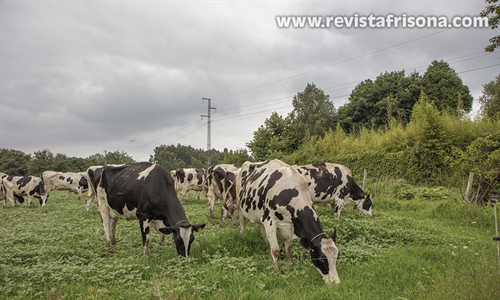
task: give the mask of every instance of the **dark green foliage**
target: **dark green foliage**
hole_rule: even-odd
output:
[[[0,172],[16,176],[23,176],[27,175],[40,176],[43,171],[49,170],[61,172],[76,172],[85,171],[89,166],[109,164],[119,164],[133,162],[133,158],[123,151],[106,152],[106,155],[97,153],[86,158],[74,157],[69,157],[64,154],[59,153],[54,156],[52,152],[48,149],[34,151],[33,156],[29,155],[17,150],[0,149]]]
[[[421,79],[418,73],[413,73],[406,77],[404,71],[398,72],[386,72],[380,75],[373,81],[369,79],[358,84],[349,97],[349,103],[339,108],[338,115],[338,119],[343,129],[348,133],[358,131],[362,128],[370,128],[377,129],[386,125],[391,118],[394,118],[403,124],[409,123],[411,112],[414,105],[417,101],[421,90]]]
[[[236,149],[235,151],[231,150],[227,151],[227,149],[225,149],[223,163],[230,164],[242,164],[247,161],[251,161],[253,158],[249,155],[247,150],[245,149]]]
[[[481,106],[482,113],[486,116],[490,118],[500,118],[500,75],[498,75],[495,80],[483,85],[483,95],[478,99]]]
[[[261,125],[254,133],[253,139],[247,143],[247,147],[252,151],[253,156],[257,161],[261,161],[271,157],[280,157],[285,154],[290,154],[294,148],[290,143],[291,139],[294,144],[293,139],[289,138],[291,132],[293,132],[290,118],[283,118],[274,111],[269,118],[265,120],[264,125]]]
[[[0,151],[0,172],[7,174],[18,174],[19,176],[23,176],[28,175],[27,163],[30,161],[31,157],[23,152],[16,150],[2,148]]]
[[[489,22],[490,28],[494,30],[500,25],[500,4],[498,4],[498,0],[486,0],[485,2],[489,4],[485,8],[480,14],[483,17],[489,17]],[[500,35],[496,35],[489,39],[490,44],[484,48],[486,52],[494,52],[495,48],[500,47]]]
[[[433,61],[423,76],[415,73],[406,76],[404,71],[385,72],[379,75],[373,82],[370,78],[358,84],[349,96],[349,103],[339,108],[338,113],[338,120],[344,130],[348,133],[358,133],[362,128],[377,129],[385,128],[390,120],[394,119],[405,126],[409,122],[413,107],[419,99],[421,92],[423,90],[440,111],[446,110],[455,111],[460,110],[471,111],[473,99],[467,86],[463,85],[462,81],[455,71],[444,61]]]
[[[293,112],[293,131],[299,136],[317,136],[322,137],[330,128],[334,128],[336,123],[335,116],[336,112],[333,103],[329,100],[329,96],[327,95],[313,83],[307,85],[303,92],[300,92],[292,98]]]
[[[436,61],[435,59],[427,69],[422,78],[422,89],[432,102],[434,102],[437,108],[441,111],[446,110],[455,111],[459,109],[469,112],[472,108],[473,97],[471,95],[468,87],[464,85],[461,79],[455,71],[445,61]]]
[[[271,115],[254,133],[253,139],[246,145],[252,152],[253,157],[258,161],[274,158],[280,158],[297,150],[301,143],[311,136],[315,136],[322,137],[331,129],[335,127],[336,123],[336,112],[332,102],[329,100],[329,96],[313,84],[308,84],[303,92],[299,92],[293,99],[292,102],[294,109],[285,119],[274,111]]]
[[[348,135],[339,127],[329,132],[322,138],[313,137],[303,143],[300,149],[282,159],[286,162],[299,165],[329,161],[343,164],[350,168],[354,174],[363,174],[363,169],[367,169],[370,176],[377,178],[386,177],[403,179],[412,184],[438,186],[436,185],[461,186],[471,170],[479,175],[488,173],[490,185],[498,172],[498,162],[497,146],[500,141],[499,131],[500,125],[499,120],[493,120],[484,118],[472,121],[455,113],[441,112],[435,106],[423,93],[420,100],[414,107],[410,121],[405,127],[392,118],[385,130],[370,130],[364,129],[355,134]],[[489,143],[482,146],[475,141],[478,139]]]
[[[207,151],[202,149],[196,149],[190,146],[186,146],[179,144],[177,146],[171,145],[161,145],[154,148],[154,153],[150,158],[150,162],[154,162],[164,167],[168,170],[174,170],[180,168],[208,168],[208,159],[209,155]],[[211,165],[213,165],[221,163],[224,157],[224,153],[214,149],[210,150],[210,159]]]

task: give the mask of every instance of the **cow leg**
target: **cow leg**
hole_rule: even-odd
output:
[[[210,215],[210,219],[213,219],[213,212],[215,204],[214,196],[212,195],[207,195],[207,201],[209,209]]]
[[[28,198],[27,205],[29,207],[31,207],[32,199],[32,195],[28,194]]]
[[[150,223],[151,227],[153,227],[156,231],[158,234],[159,242],[160,246],[163,246],[164,244],[165,233],[164,235],[160,230],[159,232],[159,228],[163,228],[165,227],[164,223],[157,220],[151,220]]]
[[[68,190],[67,197],[66,196],[66,201],[68,201],[71,194],[71,191]]]
[[[268,223],[264,223],[263,225],[266,237],[266,239],[268,242],[270,247],[272,259],[273,259],[273,265],[276,272],[280,271],[278,263],[278,259],[280,250],[277,238],[276,232],[276,228]]]
[[[141,220],[140,218],[139,223],[140,227],[142,236],[142,239],[144,251],[144,256],[148,257],[149,255],[150,234],[150,227],[149,222],[147,219]]]
[[[82,196],[82,192],[81,188],[78,188],[77,191],[78,196],[78,200],[81,200]]]
[[[241,209],[239,212],[240,234],[241,233],[243,233],[245,231],[246,219],[242,211]]]
[[[197,193],[197,197],[196,195],[198,202],[200,199],[200,191],[195,192]]]
[[[111,220],[110,215],[110,208],[105,204],[106,200],[103,195],[98,195],[98,199],[97,199],[100,204],[98,208],[101,218],[103,224],[103,228],[106,240],[111,251],[115,248],[111,240],[110,225]]]
[[[92,203],[93,197],[92,192],[91,194],[90,189],[86,198],[86,211],[88,212],[90,211],[90,207]]]
[[[186,196],[187,192],[184,188],[181,192],[182,199],[185,205],[186,203],[187,205]]]
[[[6,193],[6,199],[4,199],[4,207],[6,206],[7,200],[8,199],[11,203],[13,208],[15,205],[15,201],[14,192],[12,191],[8,191],[10,192]]]
[[[110,218],[109,222],[110,238],[110,244],[114,246],[115,244],[116,246],[116,236],[115,238],[117,222],[118,220],[114,218]]]
[[[347,202],[341,199],[336,199],[335,203],[331,203],[330,205],[332,209],[333,214],[338,216],[339,218],[342,209],[345,205],[346,203]]]
[[[286,261],[289,263],[293,262],[292,261],[291,256],[291,252],[292,248],[294,235],[293,232],[293,227],[289,225],[285,225],[279,226],[278,224],[278,230],[280,234],[284,241],[285,247]]]
[[[220,228],[224,227],[224,221],[228,213],[228,210],[223,207],[221,209],[221,214],[220,225],[219,223]]]

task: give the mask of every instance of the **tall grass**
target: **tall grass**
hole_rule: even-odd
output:
[[[0,299],[330,299],[457,299],[492,299],[500,296],[500,277],[497,262],[495,242],[490,239],[495,234],[492,207],[472,207],[455,200],[458,196],[454,190],[430,191],[438,194],[437,198],[415,197],[410,200],[396,199],[394,190],[402,183],[392,182],[388,187],[380,187],[370,184],[367,188],[380,190],[374,199],[374,218],[368,218],[359,214],[348,206],[343,210],[341,218],[334,218],[329,207],[319,206],[317,210],[326,233],[337,227],[338,238],[337,243],[341,252],[338,264],[339,275],[342,281],[340,285],[326,285],[308,258],[307,251],[296,241],[292,252],[293,264],[287,264],[281,256],[280,262],[281,273],[273,271],[269,247],[260,235],[260,229],[254,224],[248,224],[246,232],[240,234],[237,225],[227,222],[225,228],[219,228],[217,219],[209,220],[206,202],[194,200],[194,194],[189,194],[188,204],[184,206],[189,219],[193,223],[207,222],[205,229],[197,234],[191,250],[192,258],[190,264],[178,257],[170,237],[161,247],[154,235],[149,259],[143,257],[138,221],[118,221],[116,250],[113,254],[107,249],[99,216],[94,207],[88,214],[84,208],[84,203],[73,196],[65,202],[65,192],[52,192],[46,208],[9,207],[0,210]],[[418,195],[418,188],[407,185],[406,188]]]

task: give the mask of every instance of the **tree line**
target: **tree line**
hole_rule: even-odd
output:
[[[124,151],[118,150],[112,152],[98,153],[89,156],[85,158],[77,157],[70,157],[61,153],[54,154],[48,149],[38,150],[31,154],[27,154],[21,151],[12,149],[0,148],[0,171],[9,175],[22,176],[33,175],[40,176],[43,171],[49,170],[61,172],[77,172],[84,171],[90,166],[110,164],[121,164],[134,162],[134,159]],[[239,164],[252,159],[246,149],[241,149],[231,150],[225,149],[221,151],[214,149],[209,153],[205,150],[179,144],[177,145],[161,145],[154,148],[154,154],[150,156],[149,161],[157,163],[169,170],[188,167],[199,168],[206,168],[209,154],[213,165],[223,163]]]
[[[443,61],[433,61],[422,76],[414,72],[407,76],[404,71],[385,72],[373,80],[368,79],[358,84],[350,94],[348,103],[336,109],[326,93],[313,83],[309,84],[292,99],[293,110],[285,117],[273,112],[253,134],[253,139],[246,144],[251,153],[245,149],[208,151],[182,145],[162,145],[155,147],[149,161],[162,165],[168,170],[187,167],[206,168],[209,156],[212,165],[223,163],[240,164],[248,160],[260,161],[268,159],[279,158],[291,164],[304,164],[328,161],[345,164],[358,174],[366,167],[378,177],[384,176],[404,179],[416,184],[437,185],[457,185],[471,171],[475,172],[484,186],[494,186],[500,179],[500,82],[500,75],[484,86],[483,95],[478,99],[482,109],[481,115],[473,119],[469,115],[473,100],[468,88],[453,69]],[[82,171],[93,165],[116,164],[132,162],[133,158],[123,151],[97,153],[86,158],[70,157],[60,153],[55,155],[47,149],[36,151],[33,155],[10,149],[0,149],[0,171],[8,174],[23,175],[37,175],[45,170],[64,171]]]

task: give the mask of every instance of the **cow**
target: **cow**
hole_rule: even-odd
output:
[[[277,237],[278,231],[285,242],[286,261],[291,262],[292,240],[299,238],[302,246],[308,249],[312,263],[323,277],[325,283],[340,282],[336,267],[339,251],[335,243],[336,235],[336,228],[330,236],[325,233],[314,207],[308,190],[307,183],[303,176],[298,173],[296,169],[276,159],[259,163],[245,162],[236,176],[235,183],[240,215],[240,231],[243,232],[245,228],[245,219],[255,223],[259,223],[263,237],[267,240],[270,246],[274,269],[279,272],[278,257],[280,252]]]
[[[4,201],[4,208],[6,204],[6,192],[3,186],[2,179],[2,178],[7,176],[7,174],[0,172],[0,201]],[[19,205],[23,205],[25,200],[23,196],[20,196],[16,194],[14,194],[15,200],[15,204]]]
[[[150,223],[159,233],[161,243],[165,234],[173,234],[173,238],[178,254],[185,257],[189,260],[190,248],[194,238],[194,232],[203,230],[205,224],[192,225],[188,221],[184,210],[176,194],[173,180],[169,173],[162,167],[152,163],[142,162],[119,165],[107,165],[103,167],[89,168],[87,172],[91,188],[94,188],[98,204],[98,208],[103,225],[105,237],[110,249],[114,250],[116,226],[118,219],[138,219],[142,235],[143,250],[144,256],[149,256],[150,232]]]
[[[68,200],[72,192],[78,195],[78,199],[80,200],[83,192],[88,190],[88,183],[84,172],[75,173],[71,172],[66,172],[44,171],[41,176],[43,181],[47,196],[49,195],[50,191],[55,190],[68,190],[66,200]]]
[[[8,175],[2,177],[2,183],[5,195],[4,203],[4,207],[5,207],[8,199],[12,204],[12,206],[15,206],[16,201],[21,202],[21,198],[24,200],[23,196],[28,196],[28,200],[26,203],[27,206],[31,206],[32,201],[32,197],[38,198],[42,207],[46,205],[47,197],[44,187],[42,179],[38,177],[34,176],[16,176]]]
[[[6,204],[6,193],[3,184],[3,178],[8,176],[7,175],[7,174],[0,172],[0,201],[4,201],[4,204]]]
[[[333,213],[339,216],[343,207],[350,202],[355,203],[355,208],[364,215],[372,216],[372,212],[371,208],[372,204],[371,196],[367,194],[357,185],[352,176],[352,171],[343,165],[330,163],[326,163],[305,165],[301,166],[292,166],[307,180],[309,187],[309,192],[314,203],[327,203],[332,207]]]
[[[242,165],[230,164],[219,164],[210,168],[207,172],[207,179],[208,191],[206,196],[211,218],[213,218],[213,211],[217,200],[223,200],[223,206],[221,212],[221,217],[220,226],[222,227],[224,223],[224,220],[228,212],[232,215],[234,221],[234,200],[228,190],[235,178],[235,174]]]
[[[206,191],[204,183],[205,173],[205,169],[201,168],[197,169],[193,168],[179,168],[174,173],[174,178],[176,187],[176,191],[180,190],[183,202],[187,203],[186,199],[186,195],[188,191],[193,190],[197,192],[197,200],[200,200],[200,192]]]
[[[86,212],[90,211],[90,207],[92,203],[93,200],[96,199],[96,192],[95,194],[96,187],[100,180],[103,168],[103,166],[90,166],[84,174],[88,184],[88,191],[86,199]],[[98,205],[97,202],[96,200],[96,205]]]

